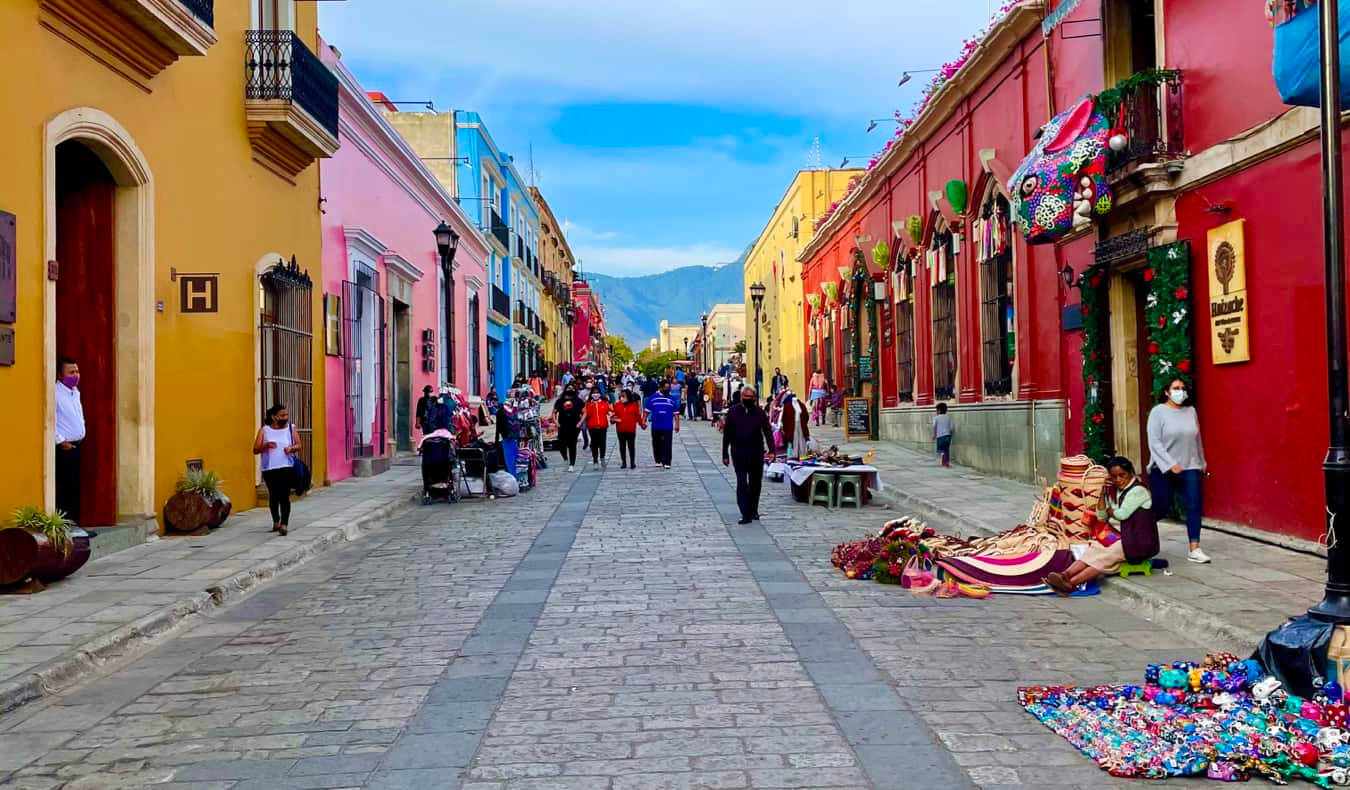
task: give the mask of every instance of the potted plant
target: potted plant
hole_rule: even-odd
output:
[[[221,526],[231,512],[231,502],[222,489],[222,480],[215,472],[199,469],[189,469],[180,476],[175,485],[175,493],[166,503],[164,510],[165,526],[177,532],[191,534],[204,534],[211,529]]]
[[[56,581],[78,570],[90,557],[89,536],[58,511],[51,513],[36,507],[19,507],[12,515],[10,520],[0,530],[0,585],[16,584],[30,578],[42,582]]]

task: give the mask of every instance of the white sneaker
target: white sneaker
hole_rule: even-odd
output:
[[[1206,564],[1211,563],[1211,558],[1199,548],[1189,550],[1187,557],[1188,561],[1199,564]]]
[[[575,472],[575,466],[569,466],[568,468],[568,472]]]

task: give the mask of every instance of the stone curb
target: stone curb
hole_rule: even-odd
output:
[[[1149,588],[1145,583],[1117,577],[1110,580],[1107,600],[1180,635],[1211,643],[1216,647],[1235,648],[1240,653],[1254,648],[1265,636],[1265,632],[1245,628],[1214,614],[1201,610]],[[908,509],[921,518],[937,521],[948,528],[960,525],[968,532],[993,535],[1005,530],[956,512],[924,498],[892,488],[873,494],[874,499],[896,509]]]
[[[412,500],[397,498],[347,523],[333,526],[287,551],[218,582],[197,593],[191,593],[134,621],[97,636],[66,653],[41,664],[23,676],[0,684],[0,715],[6,714],[43,697],[56,693],[84,679],[112,661],[129,658],[145,652],[185,625],[241,598],[260,585],[344,543],[358,540],[373,531],[373,527],[410,505]],[[320,521],[338,520],[331,517]]]

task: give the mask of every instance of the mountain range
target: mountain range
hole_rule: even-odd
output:
[[[599,295],[604,307],[607,330],[610,334],[622,336],[636,352],[644,348],[650,339],[657,337],[660,320],[666,320],[673,324],[698,324],[702,313],[715,303],[739,303],[743,301],[743,266],[751,247],[747,248],[736,261],[712,266],[686,266],[660,273],[634,277],[616,277],[607,275],[587,273],[585,277]]]

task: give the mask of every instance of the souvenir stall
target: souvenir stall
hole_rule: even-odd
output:
[[[901,585],[914,593],[947,597],[985,597],[992,593],[1015,594],[1051,594],[1055,592],[1042,581],[1048,573],[1066,571],[1100,528],[1095,515],[1107,481],[1107,471],[1084,456],[1062,458],[1057,485],[1046,489],[1029,514],[1026,522],[997,535],[975,538],[941,534],[912,517],[887,522],[880,533],[837,545],[832,555],[832,563],[848,577]],[[1094,594],[1095,587],[1090,585],[1076,594]]]
[[[862,478],[863,486],[862,493],[864,504],[870,500],[872,493],[883,491],[883,485],[878,469],[870,463],[874,455],[872,451],[861,457],[847,455],[833,445],[823,450],[809,451],[799,458],[778,457],[766,467],[766,472],[772,479],[785,480],[795,501],[804,503],[808,502],[812,476],[819,474],[840,475],[855,475]]]

